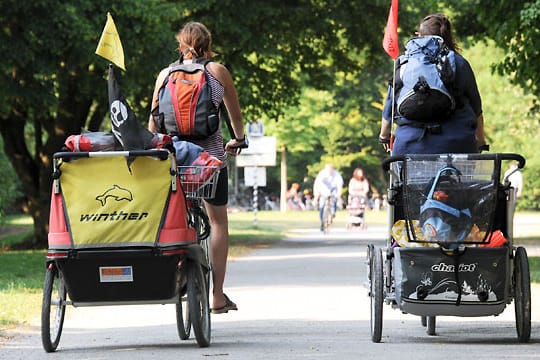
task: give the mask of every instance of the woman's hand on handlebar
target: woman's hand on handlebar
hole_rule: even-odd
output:
[[[247,137],[243,136],[245,137],[242,139],[233,139],[229,140],[225,146],[225,149],[228,155],[232,156],[236,156],[241,153],[241,149],[248,148],[248,144]]]
[[[379,137],[379,142],[383,147],[386,152],[390,152],[392,150],[394,138],[394,135],[391,135],[387,138],[380,136]]]

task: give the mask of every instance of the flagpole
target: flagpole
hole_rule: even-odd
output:
[[[392,154],[393,143],[392,134],[395,112],[395,103],[396,63],[396,59],[399,58],[399,49],[397,29],[398,25],[398,6],[399,0],[392,0],[390,9],[386,25],[382,44],[384,49],[394,61],[393,68],[393,74],[391,102],[391,107],[390,132],[389,145],[390,153]]]
[[[393,62],[393,74],[394,74],[392,82],[392,100],[391,105],[392,103],[391,110],[390,131],[389,145],[390,151],[390,155],[392,155],[393,145],[393,141],[392,137],[393,127],[395,112],[395,96],[396,70],[396,59],[394,59]]]

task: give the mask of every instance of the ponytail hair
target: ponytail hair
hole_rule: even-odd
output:
[[[204,24],[197,22],[187,22],[177,34],[176,38],[179,44],[179,49],[178,49],[184,58],[204,58],[211,59],[216,55],[212,50],[212,35]]]
[[[452,31],[452,27],[449,19],[444,14],[440,13],[437,13],[426,16],[419,25],[418,29],[418,33],[420,36],[429,35],[436,35],[442,37],[446,45],[452,50],[456,52],[460,52],[460,49],[455,41],[453,37]]]

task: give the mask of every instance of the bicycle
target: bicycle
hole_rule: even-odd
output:
[[[337,199],[335,195],[326,196],[325,199],[322,211],[322,222],[321,226],[324,234],[328,234],[331,226],[333,222],[333,218],[335,217],[335,206]]]
[[[176,305],[178,331],[179,337],[183,340],[189,339],[192,327],[198,343],[209,344],[211,333],[210,318],[209,293],[211,268],[209,240],[211,232],[210,222],[202,200],[215,197],[220,168],[215,166],[178,166],[178,175],[184,191],[188,213],[188,223],[196,230],[198,242],[202,250],[202,254],[205,258],[205,263],[209,265],[198,275],[194,285],[201,288],[199,292],[188,291]],[[202,293],[203,291],[208,295],[204,297],[190,297],[189,293]],[[193,317],[197,321],[192,321]]]

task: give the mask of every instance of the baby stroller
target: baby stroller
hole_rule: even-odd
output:
[[[390,172],[388,237],[383,249],[368,244],[367,255],[369,294],[371,303],[371,336],[373,342],[381,342],[383,320],[383,302],[406,313],[420,316],[422,325],[427,327],[427,335],[435,335],[436,317],[443,316],[475,317],[497,315],[503,312],[506,306],[514,300],[517,337],[520,342],[529,342],[531,327],[531,299],[529,265],[525,248],[513,246],[513,223],[515,195],[509,184],[500,182],[502,160],[517,160],[519,169],[525,165],[525,158],[516,154],[447,154],[443,155],[410,155],[390,157],[383,162],[383,169]]]
[[[189,169],[189,176],[181,175],[191,182],[181,185],[174,157],[166,150],[143,150],[139,151],[71,152],[55,153],[49,229],[41,324],[42,342],[46,352],[56,351],[62,331],[66,306],[128,305],[133,304],[176,304],[177,331],[182,340],[188,339],[192,327],[199,347],[205,347],[210,345],[210,317],[208,285],[210,270],[205,249],[201,242],[209,231],[208,224],[204,225],[204,219],[184,193],[197,194],[200,188],[191,181],[197,178],[198,168]],[[219,170],[207,180],[209,186],[213,186]]]
[[[347,220],[346,227],[348,231],[354,228],[364,229],[368,227],[367,226],[365,220],[365,211],[367,204],[367,200],[365,196],[357,195],[350,195],[348,201],[347,208]]]

